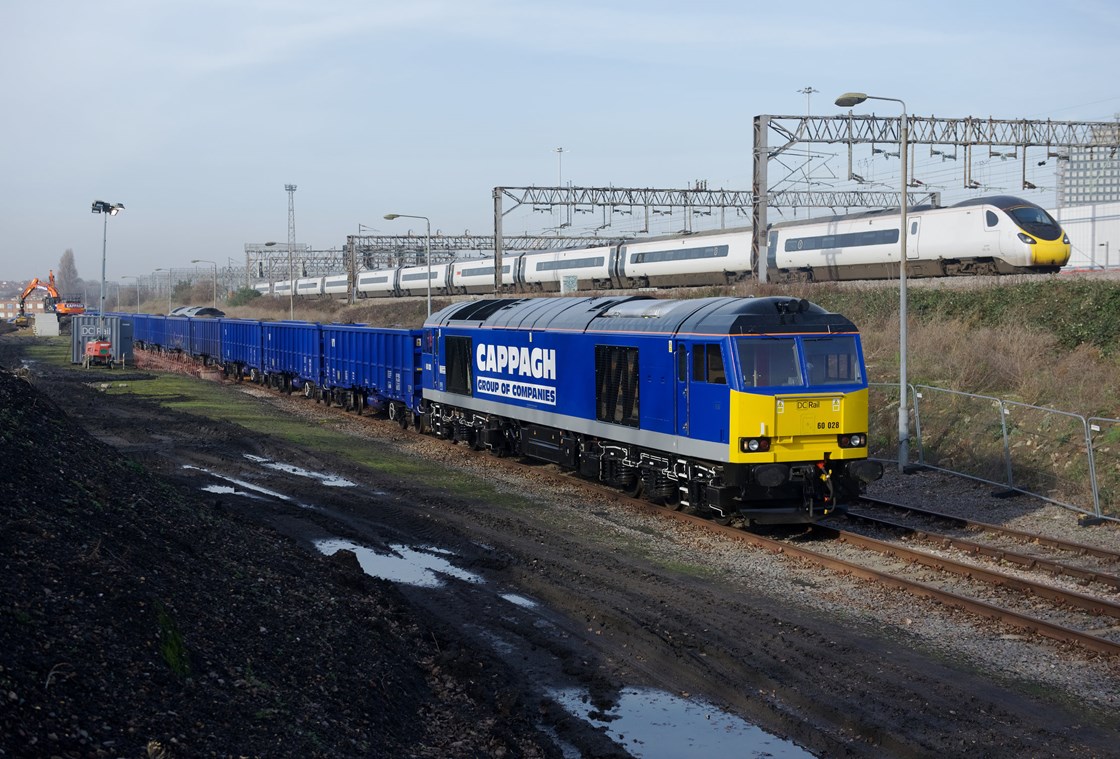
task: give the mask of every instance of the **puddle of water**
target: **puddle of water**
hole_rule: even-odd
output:
[[[703,702],[683,699],[663,691],[648,689],[626,688],[621,691],[617,705],[609,712],[603,713],[592,705],[586,692],[575,689],[554,690],[551,695],[570,713],[597,726],[605,726],[607,735],[633,756],[642,759],[709,759],[714,756],[732,756],[745,758],[812,759],[813,755],[793,743],[769,734],[737,717],[725,713]]]
[[[535,608],[538,606],[537,602],[520,595],[509,593],[507,594],[501,594],[501,598],[511,603],[524,608]]]
[[[204,492],[208,492],[218,494],[227,494],[250,495],[238,490],[234,487],[221,485],[211,485],[201,488]]]
[[[355,483],[335,475],[311,471],[292,465],[280,462],[275,462],[263,457],[248,454],[244,454],[246,458],[268,468],[294,475],[318,480],[327,487],[356,487]]]
[[[325,555],[332,555],[339,550],[350,550],[355,553],[362,568],[369,575],[383,579],[423,587],[439,587],[443,585],[443,576],[451,576],[473,583],[485,582],[481,577],[460,569],[444,559],[431,553],[437,549],[418,550],[401,545],[390,545],[395,554],[380,554],[367,547],[342,539],[332,538],[314,541],[315,548]]]
[[[319,510],[319,507],[300,503],[288,496],[235,478],[229,477],[202,467],[198,467],[191,465],[181,465],[185,469],[199,471],[217,479],[232,483],[233,485],[248,491],[292,503],[301,508]],[[242,495],[251,495],[251,493],[238,493],[234,490],[223,491],[211,490],[211,488],[220,488],[225,486],[213,485],[202,489],[212,492],[232,492]]]

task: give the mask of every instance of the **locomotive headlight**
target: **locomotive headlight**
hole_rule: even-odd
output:
[[[1025,243],[1029,245],[1036,244],[1036,240],[1030,236],[1020,231],[1017,235],[1020,240]]]
[[[770,438],[760,437],[762,438],[740,438],[740,448],[741,452],[748,453],[767,452],[770,448]]]
[[[1063,243],[1067,245],[1071,244],[1068,235],[1069,234],[1063,233]]]

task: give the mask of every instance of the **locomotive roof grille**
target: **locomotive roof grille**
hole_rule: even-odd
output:
[[[855,325],[844,316],[830,312],[805,299],[784,297],[745,298],[721,297],[682,300],[656,299],[645,296],[616,297],[495,299],[453,305],[431,316],[426,326],[461,324],[490,328],[525,329],[551,329],[582,332],[643,332],[669,334],[689,334],[732,335],[807,332],[857,332]]]

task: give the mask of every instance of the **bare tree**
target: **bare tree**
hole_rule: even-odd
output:
[[[60,260],[55,274],[56,286],[59,292],[65,296],[77,294],[81,288],[81,284],[74,258],[73,249],[66,249]]]

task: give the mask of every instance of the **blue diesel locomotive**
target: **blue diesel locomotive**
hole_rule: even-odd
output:
[[[132,323],[137,348],[190,355],[206,363],[220,359],[228,377],[256,381],[351,409],[376,408],[403,425],[499,454],[545,460],[671,507],[686,509],[723,521],[738,518],[757,523],[795,523],[815,520],[858,495],[864,486],[882,476],[882,465],[867,458],[868,389],[859,332],[849,320],[804,300],[778,297],[665,300],[645,296],[490,299],[459,302],[431,315],[421,330],[381,329],[368,326],[117,314]]]
[[[669,300],[631,297],[503,299],[460,302],[432,315],[424,326],[423,418],[436,435],[494,451],[545,460],[665,504],[690,509],[724,521],[737,517],[759,523],[810,521],[819,518],[881,476],[882,466],[867,456],[868,392],[859,333],[849,320],[803,300],[776,297]]]

